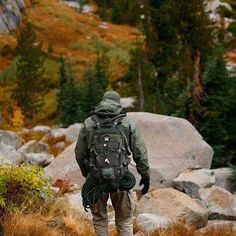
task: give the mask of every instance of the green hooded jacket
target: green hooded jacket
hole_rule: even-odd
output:
[[[134,121],[127,117],[124,117],[121,122],[119,128],[124,135],[126,139],[126,143],[129,144],[129,148],[133,155],[133,159],[136,164],[137,172],[143,177],[150,177],[150,173],[148,161],[147,150],[146,146],[140,133]],[[90,150],[88,148],[88,141],[90,136],[93,132],[94,126],[94,122],[90,116],[85,121],[81,128],[75,150],[76,159],[80,167],[82,173],[85,178],[88,173],[88,169],[86,165],[88,162],[89,154]],[[110,117],[114,117],[122,113],[123,113],[123,109],[121,105],[110,100],[106,100],[108,101],[103,101],[96,107],[94,112],[98,117],[105,118]]]

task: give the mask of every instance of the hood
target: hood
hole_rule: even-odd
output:
[[[101,101],[100,103],[95,109],[94,113],[98,116],[102,117],[106,116],[111,117],[119,115],[123,110],[123,107],[119,104],[111,100],[107,100],[105,101]]]

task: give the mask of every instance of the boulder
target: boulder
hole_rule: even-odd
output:
[[[24,162],[24,158],[21,153],[17,152],[14,147],[4,144],[6,143],[0,142],[0,161],[3,161],[3,163],[13,164],[17,165]]]
[[[24,0],[15,0],[15,1],[21,11],[22,10],[26,7],[25,6]]]
[[[216,181],[215,186],[218,186],[226,190],[231,192],[232,194],[236,190],[232,185],[230,182],[229,178],[230,178],[233,172],[232,168],[220,168],[216,169],[213,169],[215,175]]]
[[[200,201],[201,199],[207,207],[209,211],[209,219],[230,220],[236,220],[236,197],[232,194],[226,190],[217,186],[213,186],[210,188],[203,188],[199,190]]]
[[[66,141],[73,142],[77,141],[80,129],[81,129],[82,125],[83,124],[77,123],[75,124],[74,124],[70,126],[66,129],[65,130]]]
[[[136,122],[147,146],[151,173],[151,183],[153,187],[167,187],[172,186],[172,180],[182,171],[188,168],[193,168],[197,166],[208,169],[210,168],[213,155],[213,149],[206,143],[198,132],[188,121],[184,119],[142,112],[132,112],[127,115]],[[138,178],[137,171],[133,172]]]
[[[209,168],[211,164],[213,153],[212,149],[202,138],[195,128],[187,121],[183,119],[141,112],[134,112],[127,115],[132,119],[136,121],[146,143],[148,150],[149,159],[151,174],[151,187],[168,187],[172,185],[172,181],[179,173],[185,169],[194,167],[199,165],[204,168]],[[75,160],[75,155],[74,153],[75,143],[66,149],[63,153],[59,155],[51,165],[47,167],[47,173],[53,177],[54,179],[67,177],[66,178],[73,182],[81,184],[83,180],[79,167]],[[140,177],[137,173],[134,162],[129,167],[138,180]]]
[[[26,143],[18,149],[18,151],[24,154],[31,153],[48,153],[49,151],[49,147],[46,143],[35,141],[37,140],[32,140]]]
[[[0,1],[0,33],[2,32],[7,33],[12,30],[15,30],[19,24],[20,21],[22,17],[22,13],[25,7],[24,1],[22,0],[14,0],[10,1]]]
[[[41,142],[53,144],[55,144],[59,142],[64,142],[65,140],[65,133],[61,130],[52,130],[51,132],[46,134],[41,140]]]
[[[54,159],[53,155],[51,155],[47,153],[27,153],[23,155],[24,157],[24,163],[30,163],[28,164],[38,165],[42,167],[45,167],[49,165]]]
[[[200,188],[211,187],[216,181],[214,174],[214,171],[207,169],[188,169],[182,172],[181,172],[179,176],[173,180],[173,184],[175,188],[187,194],[192,197],[199,198],[198,191]]]
[[[79,192],[73,193],[64,194],[69,203],[72,209],[83,219],[92,220],[92,215],[90,210],[87,212],[85,211],[83,206],[82,203],[82,198],[80,190]]]
[[[154,214],[142,213],[144,214],[139,214],[136,219],[136,225],[139,229],[140,228],[146,232],[146,233],[151,234],[155,232],[155,231],[159,229],[163,229],[171,227],[173,224],[173,223],[170,218],[159,216]]]
[[[45,168],[45,171],[46,175],[51,176],[53,180],[61,179],[65,179],[70,181],[72,183],[76,183],[80,185],[81,187],[85,180],[85,179],[82,175],[78,165],[75,158],[75,154],[74,151],[75,147],[75,143],[65,149],[61,154],[57,156],[51,164]]]
[[[40,132],[49,133],[51,130],[51,128],[47,126],[42,125],[40,126],[36,126],[32,128],[34,129],[31,129],[35,132]]]
[[[14,132],[10,131],[0,130],[0,143],[3,143],[14,148],[14,149],[18,149],[23,143],[23,141],[22,139],[19,135]]]
[[[205,208],[194,199],[183,193],[171,188],[164,189],[154,190],[144,195],[141,199],[138,204],[137,215],[145,213],[154,214],[158,216],[165,217],[175,222],[182,222],[187,224],[191,226],[196,229],[198,229],[206,226],[208,219],[208,212],[206,208]]]
[[[0,12],[0,32],[5,33],[9,33],[9,31],[7,25],[6,25],[4,20],[3,19],[3,13]]]

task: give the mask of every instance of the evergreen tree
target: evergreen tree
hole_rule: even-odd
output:
[[[114,1],[112,11],[112,22],[117,24],[121,24],[123,20],[122,19],[123,15],[122,13],[122,9],[121,5],[119,1]]]
[[[177,87],[179,96],[183,96],[182,94],[187,91],[188,94],[192,94],[193,85],[194,83],[193,79],[195,75],[196,55],[200,52],[201,58],[198,70],[200,79],[201,72],[204,67],[213,42],[211,24],[205,11],[205,5],[204,0],[195,0],[191,1],[183,0],[179,1],[169,0],[151,0],[147,1],[143,0],[145,17],[143,21],[143,27],[146,38],[148,54],[148,60],[154,64],[157,72],[155,89],[156,99],[161,99],[162,101],[156,104],[163,104],[162,109],[157,109],[159,113],[172,114],[180,108],[177,101],[184,100],[176,98],[169,89],[174,80]],[[190,100],[189,107],[191,104],[193,99],[191,97]],[[181,101],[181,106],[184,106]],[[169,99],[173,97],[175,99]]]
[[[82,89],[84,92],[83,109],[87,117],[90,113],[92,109],[93,110],[96,105],[101,101],[103,95],[106,90],[108,83],[107,73],[106,69],[108,65],[108,59],[104,51],[103,50],[98,48],[97,53],[97,58],[94,66],[91,66],[86,72],[84,76],[84,85]]]
[[[150,96],[151,91],[152,91],[155,80],[155,69],[151,63],[147,61],[146,55],[145,46],[144,42],[138,40],[134,42],[133,46],[130,51],[130,54],[131,58],[130,63],[129,72],[126,78],[126,81],[129,82],[133,94],[137,94],[138,106],[139,110],[141,111],[145,110],[155,112],[152,107],[157,107],[157,104],[153,104],[153,100],[152,96]]]
[[[60,76],[60,89],[58,95],[58,104],[59,118],[61,123],[63,127],[66,127],[77,122],[81,122],[83,120],[84,116],[84,112],[83,112],[81,104],[82,96],[79,90],[74,81],[74,78],[71,70],[66,69],[64,59],[61,59]]]
[[[224,58],[224,52],[222,48],[216,48],[213,56],[210,60],[203,77],[205,92],[202,103],[202,107],[200,115],[198,119],[197,127],[207,142],[213,146],[215,153],[213,161],[213,167],[220,167],[225,166],[230,163],[236,163],[235,157],[236,153],[235,149],[236,137],[236,82],[235,78],[230,77],[226,68],[226,64]]]
[[[25,115],[27,119],[32,118],[35,113],[38,112],[42,104],[41,93],[42,95],[43,85],[41,81],[41,77],[43,70],[42,68],[44,63],[45,58],[41,50],[42,44],[37,45],[36,39],[36,35],[34,31],[31,23],[27,22],[23,26],[17,39],[17,54],[18,58],[17,62],[16,79],[16,87],[13,92],[13,97],[17,102],[18,106],[22,108]]]

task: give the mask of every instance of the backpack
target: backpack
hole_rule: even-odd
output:
[[[121,114],[115,117],[102,119],[95,115],[91,117],[94,122],[94,129],[89,141],[89,149],[90,153],[89,158],[89,166],[90,172],[99,184],[108,184],[110,190],[118,190],[120,181],[128,169],[128,166],[130,162],[130,158],[127,156],[131,154],[128,149],[128,145],[125,137],[122,133],[119,127],[122,120],[127,114]]]

